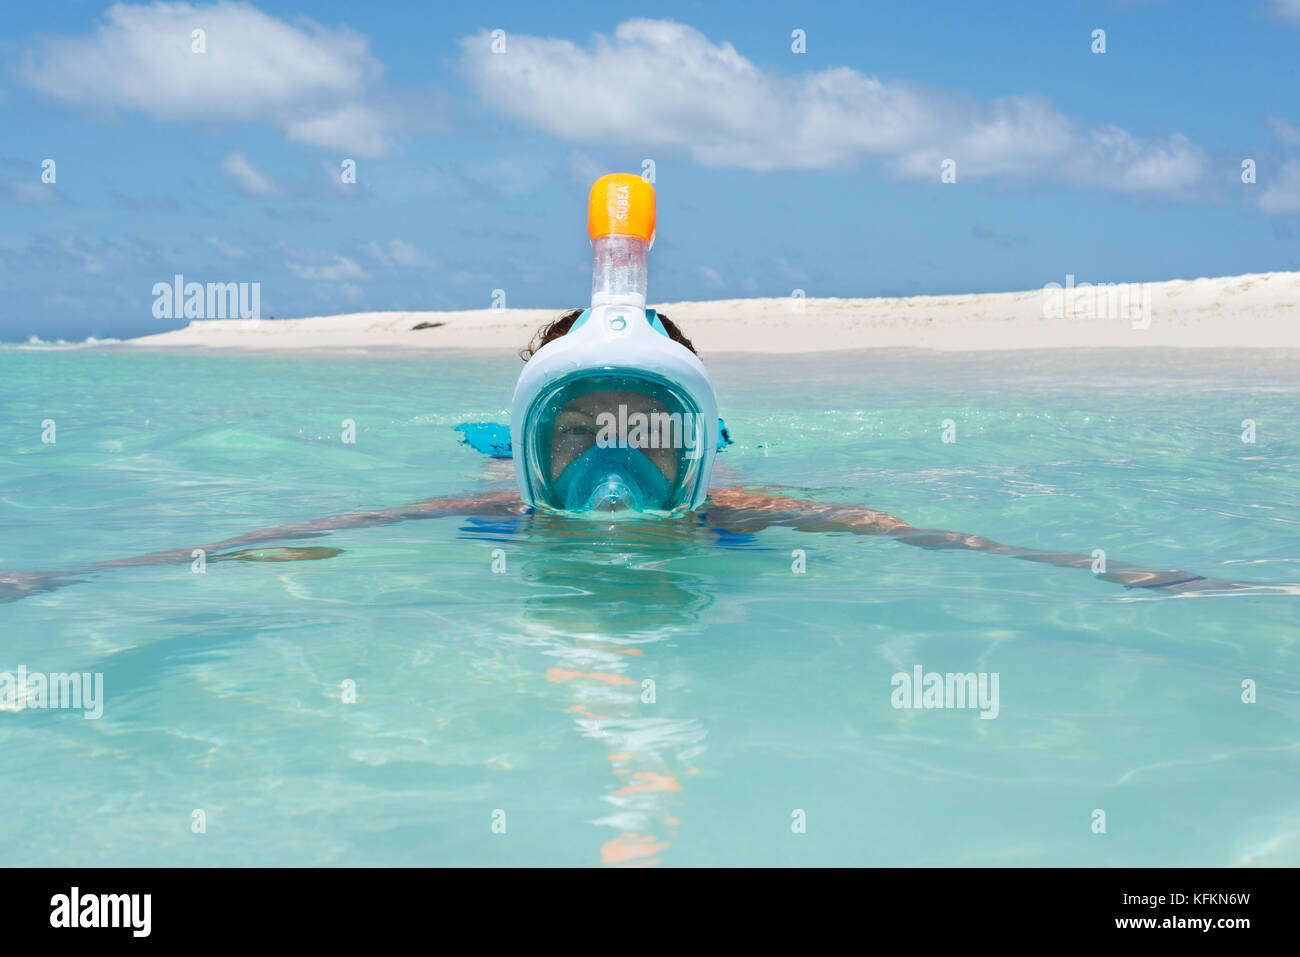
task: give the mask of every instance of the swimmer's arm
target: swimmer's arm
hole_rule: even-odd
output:
[[[712,490],[703,510],[707,524],[738,532],[753,532],[769,526],[779,526],[805,532],[841,531],[890,537],[903,544],[930,549],[961,549],[988,553],[1063,567],[1092,569],[1095,559],[1091,556],[1007,546],[980,536],[944,530],[916,528],[891,515],[860,506],[818,502],[729,488]],[[1187,591],[1252,587],[1244,583],[1213,579],[1180,570],[1155,571],[1120,561],[1106,561],[1106,572],[1094,573],[1097,578],[1131,587],[1158,587],[1173,591]]]
[[[48,590],[59,585],[58,579],[81,575],[108,568],[191,563],[195,550],[202,550],[209,561],[220,561],[223,553],[244,547],[318,536],[328,531],[385,525],[409,520],[456,516],[521,514],[526,508],[515,491],[464,498],[429,499],[396,508],[349,513],[320,519],[258,530],[215,543],[182,547],[137,556],[105,561],[67,570],[32,572],[0,572],[0,590],[0,602],[30,593]]]
[[[335,530],[386,525],[410,520],[457,516],[518,514],[526,510],[515,491],[489,494],[475,498],[430,499],[390,509],[356,512],[293,524],[258,530],[213,544],[179,548],[140,556],[96,563],[90,568],[103,568],[189,562],[195,549],[201,549],[209,555],[234,548],[320,535]]]

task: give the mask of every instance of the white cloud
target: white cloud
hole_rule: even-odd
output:
[[[587,154],[575,151],[569,155],[567,164],[570,172],[579,183],[590,184],[608,172],[607,168],[594,158]]]
[[[367,278],[366,273],[354,260],[340,255],[310,250],[299,250],[293,249],[282,243],[281,248],[286,254],[285,266],[296,276],[301,279],[325,282],[339,282],[347,280]]]
[[[1275,18],[1294,23],[1300,24],[1300,0],[1271,0],[1264,9]]]
[[[763,171],[852,167],[865,158],[877,158],[900,176],[938,179],[942,159],[956,159],[959,180],[996,176],[1053,179],[1075,185],[1136,192],[1178,192],[1201,180],[1207,170],[1203,153],[1181,135],[1147,140],[1116,127],[1090,128],[1070,118],[1039,96],[1015,95],[987,101],[901,82],[889,82],[843,67],[792,75],[762,70],[727,43],[712,43],[701,31],[672,21],[637,19],[619,24],[612,37],[597,36],[588,49],[567,40],[511,34],[508,54],[492,55],[486,32],[463,39],[459,65],[488,106],[555,137],[570,141],[683,151],[702,165]]]
[[[19,63],[19,75],[29,86],[65,102],[136,111],[168,121],[270,122],[295,141],[372,156],[387,151],[400,128],[419,125],[418,112],[398,103],[378,87],[383,65],[370,52],[368,39],[348,29],[326,27],[304,20],[296,26],[270,16],[248,4],[223,1],[215,4],[157,3],[146,6],[114,4],[91,35],[43,38]],[[206,53],[193,52],[191,36],[196,28],[205,31]]]
[[[419,268],[429,268],[437,265],[436,261],[414,246],[401,240],[394,239],[389,244],[389,251],[394,263],[404,266]]]
[[[364,277],[364,273],[354,261],[342,256],[335,256],[331,263],[324,265],[309,265],[291,262],[285,264],[296,276],[303,279],[325,281],[339,281],[347,279]]]
[[[1081,152],[1065,160],[1063,168],[1068,171],[1068,178],[1077,184],[1133,192],[1175,192],[1194,185],[1206,174],[1206,160],[1202,151],[1180,133],[1161,140],[1143,140],[1118,127],[1108,126],[1089,132],[1080,143]]]
[[[361,156],[378,156],[389,152],[393,145],[393,131],[405,123],[400,111],[390,106],[379,107],[354,103],[308,112],[301,117],[287,122],[285,132],[290,139],[312,145],[349,149]]]
[[[1271,215],[1300,214],[1300,149],[1300,127],[1280,117],[1268,116],[1267,123],[1278,144],[1278,148],[1259,160],[1257,167],[1257,185],[1251,189],[1258,189],[1257,205],[1261,212]]]
[[[718,272],[714,268],[707,266],[702,266],[698,268],[701,275],[710,285],[717,287],[723,287],[725,284]]]
[[[402,240],[396,239],[389,241],[386,249],[373,241],[365,244],[361,248],[386,267],[401,266],[416,268],[435,268],[438,264],[437,260],[427,255],[417,247]]]
[[[107,275],[109,271],[108,265],[105,261],[105,256],[101,253],[107,253],[108,257],[120,262],[121,258],[116,249],[103,243],[97,244],[97,252],[95,244],[87,244],[69,237],[61,241],[60,246],[64,253],[70,257],[79,260],[84,271],[92,275]]]
[[[1289,159],[1282,162],[1274,174],[1260,172],[1259,177],[1261,191],[1258,202],[1261,212],[1275,215],[1300,214],[1300,159]]]
[[[203,241],[209,245],[216,249],[228,258],[232,259],[241,260],[247,258],[247,253],[242,249],[226,242],[215,236],[205,236]]]
[[[35,269],[52,269],[61,275],[77,269],[96,276],[119,276],[145,264],[157,264],[160,253],[147,243],[131,236],[120,236],[113,238],[89,238],[79,233],[58,240],[42,236],[31,236],[21,239],[0,237],[0,269],[29,272]]]
[[[1300,127],[1282,118],[1274,116],[1268,116],[1267,122],[1275,137],[1282,143],[1289,146],[1300,146]]]
[[[274,196],[278,191],[273,182],[260,171],[239,151],[234,151],[223,160],[222,168],[233,177],[246,194],[254,196]]]
[[[359,248],[371,255],[375,259],[383,266],[391,266],[392,262],[391,258],[381,246],[373,241],[363,245]]]
[[[8,184],[12,198],[15,202],[25,205],[42,205],[60,202],[62,198],[54,186],[33,180],[13,180]]]

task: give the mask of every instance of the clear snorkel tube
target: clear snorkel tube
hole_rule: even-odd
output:
[[[610,235],[592,239],[593,265],[591,305],[595,308],[605,305],[625,305],[639,309],[645,309],[647,284],[647,260],[650,243],[637,237],[617,235]]]

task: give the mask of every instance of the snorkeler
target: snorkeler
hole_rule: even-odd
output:
[[[430,499],[397,508],[355,513],[257,531],[217,543],[104,562],[69,572],[0,573],[0,601],[58,587],[70,576],[115,567],[191,562],[201,550],[207,561],[289,561],[328,558],[340,552],[333,548],[250,547],[311,537],[333,530],[384,525],[420,518],[523,515],[535,511],[612,521],[630,518],[679,519],[686,516],[717,532],[752,533],[771,527],[884,536],[902,544],[931,549],[960,549],[1091,571],[1098,578],[1127,586],[1183,592],[1271,587],[1213,579],[1178,570],[1157,571],[1113,560],[1099,566],[1093,556],[1011,547],[976,535],[914,527],[894,516],[857,505],[824,503],[745,489],[708,486],[718,445],[726,442],[710,377],[689,340],[669,319],[646,307],[647,258],[656,233],[654,187],[637,175],[615,174],[596,181],[589,198],[588,229],[594,255],[591,308],[567,313],[538,333],[523,355],[526,362],[514,392],[508,442],[500,437],[493,451],[512,457],[518,490],[464,498]]]

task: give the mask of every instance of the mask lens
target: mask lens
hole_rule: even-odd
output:
[[[673,511],[690,500],[702,477],[703,442],[711,439],[716,423],[703,423],[691,398],[673,384],[643,372],[606,370],[557,381],[537,395],[526,416],[523,455],[527,478],[537,503],[568,511]]]

